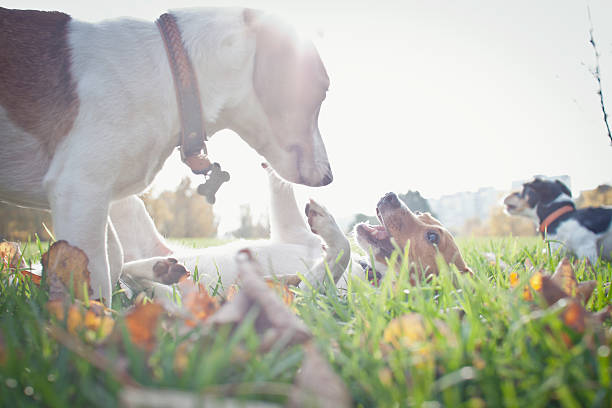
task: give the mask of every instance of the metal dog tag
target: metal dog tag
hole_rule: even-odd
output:
[[[230,180],[230,176],[228,172],[221,170],[221,167],[219,163],[214,163],[204,172],[201,173],[205,175],[206,179],[205,183],[198,185],[197,192],[201,195],[205,196],[209,204],[214,204],[216,200],[215,194],[223,183]]]

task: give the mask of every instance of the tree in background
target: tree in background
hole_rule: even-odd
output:
[[[612,186],[603,184],[594,189],[590,190],[582,191],[580,195],[576,200],[576,204],[578,208],[582,208],[592,206],[599,206],[612,205]]]
[[[532,236],[537,234],[536,227],[533,221],[521,216],[511,216],[507,214],[502,206],[496,206],[492,208],[488,222],[488,236]]]
[[[27,241],[34,238],[35,233],[42,240],[48,240],[49,237],[42,223],[51,229],[52,224],[51,214],[46,211],[32,209],[19,207],[3,203],[0,203],[0,240],[4,239],[12,241]]]
[[[399,199],[403,201],[411,211],[415,212],[417,211],[422,212],[429,212],[433,217],[437,217],[436,216],[431,209],[428,201],[424,198],[421,195],[418,191],[409,190],[407,193],[398,195]]]
[[[251,208],[249,204],[243,204],[240,208],[240,227],[236,230],[232,231],[232,235],[238,238],[270,238],[270,228],[268,222],[261,219],[256,223],[253,220]]]
[[[149,193],[142,196],[145,205],[152,217],[158,230],[165,236],[185,238],[202,237],[214,237],[217,233],[218,222],[215,218],[212,205],[208,203],[204,197],[196,193],[192,187],[190,179],[185,177],[174,192],[168,191],[162,192],[156,199]]]

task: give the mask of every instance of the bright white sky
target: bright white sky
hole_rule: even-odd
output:
[[[571,175],[574,194],[612,180],[612,148],[605,132],[595,81],[590,73],[595,61],[589,42],[586,2],[577,0],[435,0],[405,1],[317,0],[294,2],[278,0],[159,1],[108,0],[104,2],[3,0],[3,7],[18,8],[57,9],[89,22],[126,15],[153,20],[167,9],[186,6],[241,5],[273,11],[314,37],[331,79],[330,91],[321,111],[320,126],[335,176],[333,184],[323,188],[296,187],[300,207],[309,196],[319,200],[341,219],[357,212],[372,213],[379,196],[388,191],[418,190],[427,198],[489,186],[508,190],[513,180],[531,178],[534,174]],[[234,134],[227,131],[217,134],[208,145],[209,154],[233,175],[231,182],[219,191],[215,212],[221,217],[221,231],[237,228],[239,204],[249,202],[256,212],[264,212],[268,201],[265,176],[257,164],[262,160]],[[595,38],[601,54],[602,81],[609,111],[612,115],[612,3],[608,0],[590,0]],[[156,190],[172,188],[190,172],[175,155],[170,158],[154,184]]]

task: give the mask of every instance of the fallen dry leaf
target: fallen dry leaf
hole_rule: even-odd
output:
[[[147,351],[151,351],[155,346],[156,338],[156,330],[161,317],[164,313],[164,308],[158,303],[151,302],[144,304],[138,304],[128,311],[125,317],[125,323],[132,342],[139,347]]]
[[[65,298],[71,293],[67,290],[72,282],[72,292],[75,298],[80,300],[84,300],[93,294],[90,283],[90,274],[87,268],[88,264],[88,259],[84,252],[78,248],[70,245],[65,241],[56,241],[42,257],[41,262],[43,266],[43,271],[46,275],[50,293],[50,300],[56,300]]]
[[[578,284],[577,280],[575,275],[573,266],[567,258],[563,258],[561,262],[558,265],[554,273],[551,278],[568,296],[573,297],[576,295]]]
[[[211,408],[280,408],[281,405],[269,402],[251,401],[242,399],[222,398],[212,396],[202,395],[201,393],[167,389],[159,389],[128,386],[122,388],[119,395],[119,406],[126,408],[166,408],[170,407],[191,408],[198,408],[202,407]]]
[[[337,374],[332,369],[329,364],[323,357],[311,341],[304,345],[305,356],[300,369],[296,377],[295,386],[291,394],[288,407],[298,407],[311,406],[323,408],[335,408],[350,407],[352,404],[350,395],[346,386]]]
[[[266,283],[282,300],[285,305],[290,306],[292,305],[294,298],[294,293],[290,289],[288,285],[278,281],[274,280],[266,279]]]
[[[41,276],[30,271],[27,267],[22,256],[19,244],[15,242],[0,242],[0,271],[9,272],[17,271],[23,275],[23,276],[30,277],[33,283],[39,285],[41,280]]]
[[[450,329],[443,321],[436,319],[433,322],[433,326],[427,324],[422,315],[417,313],[409,313],[393,319],[392,319],[383,332],[383,341],[380,346],[384,353],[388,352],[392,349],[401,350],[411,350],[413,360],[417,366],[433,363],[433,352],[437,338],[434,334],[434,330],[440,332],[447,343],[448,347],[454,347],[458,344],[455,336]]]
[[[179,283],[179,290],[181,293],[183,305],[189,316],[185,320],[185,324],[190,327],[194,327],[200,322],[204,322],[220,308],[218,300],[214,297],[210,296],[205,286],[192,280],[184,280]]]
[[[610,317],[612,310],[610,306],[597,313],[593,313],[586,310],[582,302],[586,303],[591,296],[597,284],[595,281],[590,281],[578,283],[573,266],[566,257],[559,263],[553,275],[548,275],[540,271],[535,272],[529,280],[531,288],[540,293],[548,306],[558,305],[561,307],[560,320],[568,327],[580,334],[589,334],[585,339],[589,347],[593,347],[595,337],[602,338],[602,322]],[[562,340],[570,348],[573,344],[571,337],[566,333],[561,333]],[[526,286],[523,296],[526,300],[533,300],[531,292]],[[511,275],[511,285],[514,280]]]
[[[516,287],[519,283],[519,276],[517,272],[512,272],[509,276],[509,278],[510,284],[512,288]]]
[[[568,305],[562,313],[562,320],[566,325],[574,330],[579,333],[583,333],[585,329],[588,313],[580,303],[577,299],[570,299]]]
[[[87,308],[82,302],[77,301],[69,305],[63,300],[58,299],[47,302],[47,310],[56,318],[61,321],[66,320],[67,329],[70,334],[75,335],[84,330],[89,330],[93,332],[94,336],[87,337],[98,341],[103,340],[113,331],[115,321],[111,314],[111,311],[102,304],[92,300]],[[67,319],[64,315],[67,309]]]
[[[0,259],[2,263],[3,268],[10,269],[25,267],[20,249],[19,244],[15,242],[10,242],[6,241],[0,243]]]
[[[248,251],[241,251],[238,256],[240,290],[231,302],[227,302],[208,321],[212,324],[240,324],[251,308],[256,307],[259,311],[255,323],[255,329],[262,338],[261,350],[265,351],[282,339],[286,345],[301,344],[313,337],[303,322],[288,309],[280,298],[261,278],[261,266],[254,260]]]

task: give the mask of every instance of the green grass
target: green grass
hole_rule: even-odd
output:
[[[298,292],[294,305],[295,310],[311,329],[319,347],[348,387],[356,406],[416,407],[583,407],[608,407],[612,405],[611,385],[610,337],[581,336],[563,325],[559,318],[560,308],[541,308],[522,299],[522,285],[515,289],[509,287],[509,272],[516,271],[524,283],[529,275],[520,267],[527,257],[538,267],[554,269],[562,257],[558,254],[549,254],[541,239],[494,239],[460,240],[459,245],[466,261],[475,272],[473,277],[459,275],[444,267],[439,277],[411,287],[404,266],[394,282],[386,277],[379,288],[354,280],[348,294],[338,294],[333,287],[325,293]],[[299,347],[267,354],[256,353],[258,340],[249,321],[233,333],[205,334],[198,329],[182,334],[171,328],[160,332],[160,342],[149,357],[137,349],[125,338],[115,339],[98,351],[116,367],[124,367],[132,378],[145,386],[178,389],[284,402],[283,394],[293,381],[303,355]],[[45,308],[46,294],[24,278],[11,285],[5,273],[0,278],[0,351],[0,406],[115,406],[123,383],[108,371],[100,370],[49,336],[45,328],[50,320]],[[424,319],[424,337],[395,346],[383,337],[389,322],[408,313],[419,313]],[[603,289],[603,283],[612,281],[612,264],[599,262],[594,273],[582,264],[577,270],[578,280],[596,279],[601,283],[586,307],[590,310],[599,310],[612,303],[611,295]],[[187,364],[179,373],[175,368],[175,355],[187,341],[189,345]],[[483,252],[491,252],[511,267],[505,271],[485,258]],[[127,302],[117,293],[115,308]],[[406,332],[408,338],[420,328],[411,326]],[[458,307],[466,312],[463,318],[455,311]],[[568,346],[563,338],[572,340],[573,346]],[[33,251],[28,256],[40,256]]]

